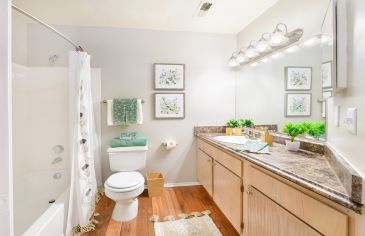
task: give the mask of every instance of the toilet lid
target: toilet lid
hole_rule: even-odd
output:
[[[136,172],[119,172],[110,176],[106,181],[107,185],[113,188],[123,189],[124,188],[128,188],[144,183],[144,178],[140,173]]]

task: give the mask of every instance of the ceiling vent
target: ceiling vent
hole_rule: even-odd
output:
[[[198,17],[203,17],[207,14],[211,7],[212,7],[213,3],[208,1],[201,1],[198,8],[196,13],[195,16]]]

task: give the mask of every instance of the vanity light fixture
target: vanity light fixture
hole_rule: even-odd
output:
[[[271,48],[270,44],[269,46],[271,35],[268,33],[264,33],[261,37],[257,44],[256,48],[258,51],[262,53],[262,52],[266,52],[270,50]]]
[[[259,40],[252,40],[249,46],[245,49],[241,49],[233,54],[229,60],[229,66],[234,67],[246,65],[251,65],[255,62],[265,62],[271,57],[276,58],[281,57],[284,53],[276,54],[281,51],[288,50],[285,52],[291,52],[296,50],[296,48],[288,49],[300,40],[303,34],[303,30],[299,28],[289,32],[287,26],[283,23],[278,23],[272,33],[264,33]]]

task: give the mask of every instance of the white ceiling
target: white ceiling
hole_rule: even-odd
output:
[[[100,26],[129,28],[182,31],[219,33],[237,33],[279,0],[212,0],[213,5],[207,15],[201,18],[194,16],[199,6],[201,0],[13,0],[13,3],[50,24],[92,26]]]

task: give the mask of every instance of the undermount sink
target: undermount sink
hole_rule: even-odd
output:
[[[245,137],[241,136],[219,136],[212,138],[217,141],[222,142],[237,144],[244,144],[248,141],[247,140]]]

